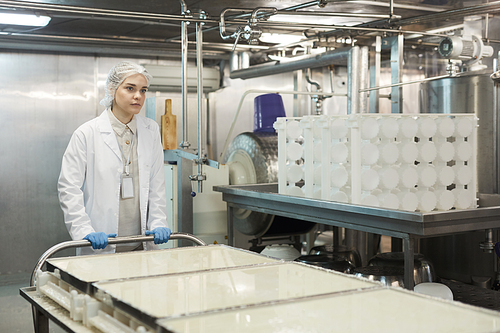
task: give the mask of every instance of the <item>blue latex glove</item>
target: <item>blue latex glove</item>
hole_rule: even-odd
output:
[[[169,228],[165,227],[157,227],[151,231],[147,230],[144,235],[153,235],[154,233],[154,243],[157,244],[161,244],[166,243],[169,239],[171,234],[171,230]]]
[[[116,237],[116,234],[106,234],[103,232],[94,232],[87,235],[82,239],[87,240],[92,244],[92,248],[95,250],[96,249],[104,249],[108,244],[108,237]]]

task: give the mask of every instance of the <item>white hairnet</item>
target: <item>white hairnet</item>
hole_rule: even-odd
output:
[[[147,71],[144,67],[134,63],[126,61],[122,61],[113,67],[110,71],[107,78],[105,86],[105,97],[100,101],[100,105],[107,107],[111,107],[114,99],[115,93],[117,89],[124,80],[128,77],[135,74],[143,74],[147,81],[147,86],[149,87],[152,77]]]

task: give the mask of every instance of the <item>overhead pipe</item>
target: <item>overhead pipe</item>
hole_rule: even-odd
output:
[[[288,61],[281,61],[275,64],[269,65],[260,65],[234,71],[230,73],[230,79],[246,79],[290,72],[306,68],[316,68],[331,65],[346,65],[351,47],[345,47],[315,55],[309,55],[292,58]]]
[[[500,11],[500,1],[493,2],[487,3],[481,5],[449,10],[436,13],[413,17],[402,19],[395,22],[400,26],[404,25],[408,25],[419,24],[429,22],[439,22],[447,20],[452,18],[469,16],[476,15],[483,15],[486,13],[491,13],[495,12]]]
[[[161,20],[182,21],[186,18],[182,15],[162,14],[155,13],[137,12],[103,9],[54,4],[44,4],[26,1],[6,0],[0,0],[0,7],[15,8],[42,11],[68,12],[70,13],[85,14],[106,16],[115,17],[122,17],[142,19]],[[191,22],[201,22],[217,24],[217,20],[193,18]],[[182,7],[186,8],[185,3],[181,0]]]
[[[332,12],[324,12],[304,11],[300,11],[290,12],[283,10],[278,10],[276,14],[288,15],[295,16],[321,16],[344,17],[368,18],[381,19],[388,19],[392,17],[390,15],[380,14],[370,14],[354,13]],[[394,15],[395,18],[400,18],[401,16]]]
[[[407,30],[398,30],[387,28],[377,28],[362,26],[353,26],[337,25],[319,24],[299,23],[295,23],[280,21],[264,21],[259,23],[260,26],[266,28],[279,28],[283,29],[292,28],[319,29],[342,30],[348,30],[366,32],[371,32],[411,34],[418,34],[428,36],[442,37],[446,37],[446,34],[431,33],[419,31]],[[397,23],[399,24],[399,20]]]
[[[394,8],[409,9],[432,12],[439,12],[443,11],[443,9],[430,6],[415,5],[401,4],[396,4],[391,0],[390,3],[370,0],[366,1],[357,0],[348,2],[358,4],[364,5],[382,7],[392,7]],[[319,7],[325,7],[329,3],[338,3],[340,0],[321,0],[318,2],[324,5]],[[390,11],[393,12],[393,9]]]
[[[245,39],[250,44],[258,44],[259,39],[262,33],[262,31],[256,27],[259,22],[259,18],[257,17],[260,12],[266,12],[268,11],[272,13],[266,15],[274,15],[277,11],[277,9],[273,7],[259,7],[255,9],[238,9],[228,8],[223,10],[220,15],[220,20],[219,24],[220,28],[220,35],[222,39],[235,39],[235,42],[232,51],[234,51],[240,39],[241,38]],[[236,11],[240,12],[251,11],[251,16],[250,18],[244,27],[238,26],[237,30],[233,34],[229,35],[226,34],[224,16],[228,11]]]
[[[220,36],[223,40],[234,39],[238,40],[241,33],[239,30],[231,34],[227,34],[226,31],[225,14],[229,12],[233,12],[235,11],[244,13],[247,12],[251,12],[254,10],[250,9],[241,9],[227,8],[222,11],[221,12],[219,16],[219,28]]]
[[[309,8],[310,7],[318,5],[318,1],[312,1],[306,3],[289,7],[285,8],[279,11],[293,11],[299,9]],[[231,20],[239,18],[243,18],[248,16],[252,14],[245,13],[244,14],[236,15],[231,18]],[[218,29],[220,29],[219,26],[214,26],[207,28],[203,29],[203,32],[206,32]],[[168,39],[169,40],[176,39],[180,37],[178,36]],[[190,34],[194,34],[196,33],[192,33]]]

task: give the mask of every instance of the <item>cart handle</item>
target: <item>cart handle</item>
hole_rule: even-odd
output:
[[[86,240],[74,240],[72,241],[62,242],[53,246],[46,251],[42,255],[39,259],[31,275],[30,284],[31,287],[35,286],[36,274],[39,269],[41,269],[47,259],[54,254],[62,250],[72,248],[88,247],[92,244]],[[154,235],[147,236],[141,235],[136,236],[129,236],[113,238],[108,238],[108,244],[116,244],[138,242],[154,241]],[[198,245],[203,246],[207,245],[204,241],[198,238],[193,235],[186,233],[179,232],[177,233],[172,233],[169,240],[189,240]]]

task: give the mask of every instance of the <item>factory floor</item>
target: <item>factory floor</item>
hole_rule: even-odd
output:
[[[29,286],[30,274],[17,274],[15,275],[0,275],[0,332],[4,333],[9,333],[20,332],[24,333],[29,332],[34,332],[32,317],[31,307],[28,301],[21,297],[18,289]],[[53,323],[49,321],[49,333],[59,333],[66,332]]]

